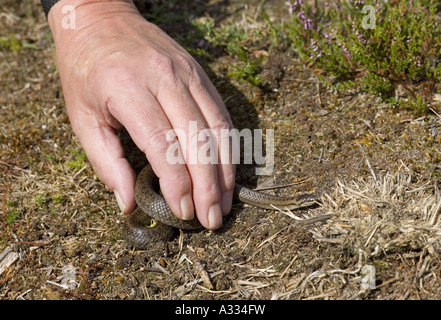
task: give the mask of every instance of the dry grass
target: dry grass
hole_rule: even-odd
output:
[[[440,270],[441,221],[440,216],[441,196],[436,182],[419,182],[414,173],[403,164],[396,173],[385,172],[374,176],[367,180],[354,181],[348,184],[339,181],[333,194],[325,195],[322,209],[335,215],[332,221],[322,227],[311,231],[316,241],[336,243],[341,243],[348,249],[359,254],[358,263],[345,269],[337,269],[329,268],[309,274],[300,285],[304,287],[307,280],[317,286],[331,278],[340,277],[342,281],[360,285],[363,266],[370,265],[375,267],[382,281],[370,289],[362,288],[357,292],[351,285],[336,297],[353,299],[362,296],[372,289],[376,290],[396,282],[396,288],[403,292],[398,298],[406,298],[415,285],[422,291],[430,292],[439,290]],[[400,266],[392,272],[393,266],[391,262],[385,262],[393,257]],[[413,276],[408,280],[400,270],[408,272]],[[391,274],[386,278],[380,274]]]
[[[376,297],[391,298],[385,295],[386,291],[394,290],[393,299],[406,299],[418,290],[432,297],[438,297],[440,282],[440,270],[441,220],[439,214],[441,206],[441,196],[436,183],[422,182],[418,181],[410,169],[404,165],[395,173],[384,172],[377,174],[365,180],[361,179],[347,183],[339,181],[333,193],[323,195],[321,208],[306,214],[302,217],[292,216],[292,212],[284,212],[295,221],[257,244],[245,262],[231,264],[242,272],[233,289],[216,292],[198,284],[202,279],[182,286],[188,289],[193,285],[193,289],[206,291],[220,298],[234,299],[266,296],[263,291],[271,289],[271,299],[355,299],[366,298],[375,292]],[[341,247],[344,251],[350,251],[356,258],[346,264],[345,268],[337,267],[345,256],[334,256],[335,252],[327,256],[328,261],[320,268],[311,272],[302,272],[297,260],[301,260],[299,256],[306,253],[300,250],[283,269],[277,271],[274,265],[257,268],[259,252],[272,241],[286,241],[285,235],[278,239],[282,232],[300,225],[308,225],[307,232],[311,233],[315,242]],[[286,277],[288,270],[299,269],[295,277]],[[329,218],[328,222],[311,227],[310,224],[323,219]],[[244,249],[249,243],[242,243]],[[183,293],[180,287],[179,294]]]

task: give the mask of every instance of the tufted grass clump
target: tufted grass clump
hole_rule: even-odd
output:
[[[436,18],[437,10],[435,1],[425,0],[384,1],[376,0],[367,1],[341,0],[322,2],[315,1],[312,6],[301,0],[286,2],[292,18],[286,25],[288,37],[301,58],[311,66],[319,70],[320,74],[330,76],[345,84],[356,85],[369,92],[380,95],[387,101],[398,104],[393,95],[399,84],[403,87],[409,97],[407,105],[420,111],[426,106],[431,93],[440,89],[441,73],[441,27]]]

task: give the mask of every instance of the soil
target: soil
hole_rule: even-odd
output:
[[[81,154],[81,146],[73,134],[65,109],[50,31],[38,0],[15,1],[7,0],[0,3],[0,36],[12,34],[25,44],[19,51],[0,45],[0,124],[0,252],[15,258],[13,263],[0,274],[0,299],[410,299],[441,299],[441,228],[439,183],[441,154],[439,150],[441,139],[438,95],[433,93],[432,114],[422,114],[388,105],[379,98],[354,89],[339,93],[320,82],[314,72],[301,61],[292,49],[271,47],[263,40],[261,50],[268,50],[260,75],[265,81],[258,87],[230,78],[227,66],[237,58],[197,37],[193,39],[194,46],[203,45],[212,58],[197,57],[224,99],[237,129],[274,129],[275,169],[271,176],[255,176],[255,166],[239,166],[237,181],[252,187],[265,187],[297,183],[293,186],[273,191],[282,194],[310,192],[321,194],[322,205],[297,212],[259,209],[236,203],[221,229],[214,231],[187,232],[177,231],[172,241],[157,244],[145,251],[128,247],[121,238],[121,225],[124,219],[111,192],[98,179],[91,165]],[[282,1],[200,1],[165,1],[167,17],[157,23],[174,37],[193,31],[187,17],[210,15],[218,24],[233,23],[243,28],[263,22],[262,12],[266,12],[271,20],[290,18]],[[127,156],[138,171],[146,163],[131,143],[127,142]],[[149,17],[160,9],[162,3],[154,1],[147,5],[139,4]],[[309,219],[325,215],[330,219],[315,223]],[[368,266],[375,269],[375,277],[369,279]],[[374,280],[367,288],[368,279]]]

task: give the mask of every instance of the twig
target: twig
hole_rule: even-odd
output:
[[[3,215],[0,218],[0,225],[4,233],[5,234],[6,234],[5,221],[7,214],[6,207],[7,201],[6,196],[7,198],[7,193],[9,189],[10,186],[8,184],[5,188],[5,190],[2,196],[2,211]]]
[[[17,244],[26,244],[38,247],[41,246],[45,246],[51,244],[52,241],[49,239],[41,239],[43,240],[31,241],[18,241]]]
[[[433,108],[429,108],[429,110],[431,110],[437,117],[441,118],[441,114],[440,116]]]
[[[161,269],[153,267],[143,267],[145,268],[141,268],[140,271],[153,272],[162,273],[163,271]]]
[[[357,143],[357,145],[359,148],[362,154],[365,158],[365,160],[372,175],[374,179],[376,187],[377,185],[378,187],[379,183],[377,179],[376,175],[371,164],[367,155],[364,150],[360,144],[361,143]]]
[[[307,80],[303,79],[291,78],[283,78],[282,81],[292,81],[299,82],[314,83],[318,83],[318,80]]]
[[[163,267],[157,262],[155,262],[154,265],[154,267],[160,270],[164,273],[169,276],[171,275],[169,271]]]
[[[87,170],[87,165],[86,165],[80,169],[71,179],[71,182],[73,182],[77,176],[81,174],[86,168]]]
[[[381,220],[374,228],[372,232],[370,234],[367,240],[364,245],[366,248],[373,237],[382,222]]]
[[[298,255],[295,255],[294,257],[289,264],[285,269],[280,276],[280,279],[283,278],[283,277],[286,273],[288,270],[297,259]]]
[[[323,107],[322,101],[321,98],[321,96],[320,83],[321,82],[317,81],[316,86],[317,86],[318,98],[319,106],[322,107]]]
[[[289,228],[296,226],[303,226],[323,221],[325,221],[333,216],[335,214],[322,214],[324,215],[320,215],[308,219],[298,220],[295,222],[281,229],[277,232],[268,238],[263,241],[257,248],[259,248],[265,244],[265,243],[270,241],[275,238],[278,234]]]
[[[68,289],[70,288],[66,285],[57,283],[53,281],[47,280],[46,282],[62,288],[64,289]]]
[[[271,190],[284,188],[293,186],[301,184],[305,182],[305,180],[300,181],[287,184],[282,185],[278,185],[267,187],[261,187],[253,189],[253,191],[260,191]]]
[[[27,262],[30,261],[31,257],[33,256],[33,252],[31,252],[28,256],[26,260],[12,273],[6,276],[5,277],[4,279],[0,280],[0,285],[3,285],[5,283],[13,276],[24,267]]]
[[[267,187],[262,187],[254,188],[253,191],[260,191],[271,190],[280,189],[296,185],[296,184],[300,184],[302,182],[293,182],[295,183],[291,183],[282,185],[278,185]]]
[[[31,289],[29,289],[27,290],[18,296],[17,297],[16,299],[18,300],[19,299],[26,300],[22,297],[31,291],[33,290]]]
[[[204,279],[200,278],[185,284],[186,287],[193,287],[191,286],[201,283],[199,282],[203,282],[203,280]],[[220,270],[213,273],[209,274],[209,277],[212,278],[213,278],[221,274],[225,273],[225,270]]]

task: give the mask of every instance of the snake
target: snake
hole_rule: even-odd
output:
[[[181,220],[175,216],[159,191],[159,180],[149,163],[141,171],[136,179],[135,190],[135,200],[137,204],[137,208],[126,218],[122,228],[122,235],[124,240],[130,245],[139,249],[148,249],[154,242],[161,241],[167,241],[171,239],[174,233],[174,228],[185,230],[199,230],[203,228],[197,218],[190,220]],[[237,201],[264,209],[274,209],[276,208],[294,210],[313,206],[318,203],[316,194],[306,194],[294,196],[283,197],[255,191],[236,183],[233,194],[233,198]]]

